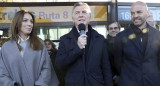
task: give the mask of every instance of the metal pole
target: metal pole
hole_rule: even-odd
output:
[[[111,21],[118,21],[118,11],[117,0],[111,0],[111,11],[110,9],[111,13]]]

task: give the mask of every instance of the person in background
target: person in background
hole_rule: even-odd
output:
[[[111,23],[110,21],[107,29],[108,31],[107,40],[106,38],[107,48],[108,52],[111,65],[112,73],[113,77],[112,75],[113,78],[114,84],[114,86],[117,86],[119,78],[118,74],[115,69],[114,64],[114,55],[113,46],[116,35],[120,32],[120,28],[121,28],[120,24],[116,21],[112,21]]]
[[[35,20],[34,16],[31,12],[24,10],[19,10],[15,15],[12,21],[11,28],[11,35],[10,40],[4,43],[1,50],[0,59],[0,85],[3,86],[58,86],[56,75],[53,69],[47,50],[43,41],[35,35]]]
[[[158,30],[159,30],[159,27],[156,21],[155,22],[152,16],[149,16],[146,21],[147,21],[148,24],[154,28]]]
[[[112,76],[109,59],[106,47],[105,38],[92,28],[90,24],[89,26],[89,23],[91,19],[91,12],[90,8],[87,3],[83,3],[82,2],[78,3],[75,3],[72,10],[72,19],[74,23],[74,25],[72,29],[69,33],[65,35],[60,38],[60,42],[57,55],[56,58],[56,65],[60,70],[65,71],[65,86],[113,86],[112,80]],[[84,28],[84,33],[82,34],[78,33],[83,31],[79,30]]]
[[[132,23],[123,31],[119,33],[118,33],[115,39],[114,48],[115,65],[117,70],[120,75],[119,84],[119,86],[159,86],[160,84],[160,32],[149,25],[146,21],[149,15],[149,11],[146,3],[140,1],[136,1],[138,2],[133,3],[130,10],[131,11],[131,15]]]
[[[148,18],[146,20],[149,25],[156,29],[157,29],[156,24],[157,24],[156,20],[155,22],[152,16],[148,16]]]
[[[44,41],[48,52],[50,56],[53,66],[53,68],[54,68],[59,81],[59,85],[57,86],[65,86],[64,83],[64,77],[63,73],[64,75],[63,71],[58,70],[56,66],[55,65],[55,59],[57,52],[56,45],[49,39],[45,39]]]
[[[51,58],[52,62],[53,64],[54,61],[52,59],[55,59],[57,52],[56,46],[51,40],[47,39],[44,40],[44,41],[48,52]]]

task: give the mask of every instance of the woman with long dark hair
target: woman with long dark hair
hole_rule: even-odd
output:
[[[31,12],[23,10],[19,10],[15,15],[12,21],[11,28],[11,35],[10,40],[3,44],[1,51],[0,64],[0,85],[3,86],[57,86],[56,84],[57,81],[55,73],[51,64],[51,61],[48,54],[47,50],[43,41],[35,35],[35,20],[34,16]]]

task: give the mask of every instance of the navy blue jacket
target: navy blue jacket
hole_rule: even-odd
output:
[[[83,51],[78,47],[77,42],[77,38],[79,37],[76,37],[73,30],[77,29],[76,28],[75,25],[69,33],[65,35],[60,38],[60,42],[56,59],[56,66],[60,69],[64,71],[66,71],[65,82],[65,86],[112,86],[112,76],[109,59],[108,56],[106,46],[104,37],[94,30],[93,30],[91,26],[90,25],[87,27],[91,29],[91,36],[89,48],[88,52],[86,56],[87,60],[85,59],[85,66],[84,64]],[[85,82],[86,80],[86,84]]]
[[[147,43],[146,48],[144,53],[139,44],[136,38],[136,36],[133,30],[132,26],[133,24],[130,25],[130,26],[123,31],[118,34],[115,40],[115,44],[114,48],[115,54],[115,64],[116,68],[119,72],[120,73],[120,77],[119,86],[160,86],[160,73],[158,69],[160,67],[158,66],[159,60],[158,62],[159,58],[160,41],[160,32],[147,24],[148,30],[147,29],[148,35]]]

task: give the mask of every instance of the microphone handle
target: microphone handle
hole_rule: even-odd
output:
[[[86,33],[84,32],[86,31],[82,30],[80,31],[81,35],[84,34]]]
[[[86,33],[84,32],[86,31],[82,30],[80,31],[81,35],[84,34]],[[85,46],[83,46],[83,49],[85,49]]]

